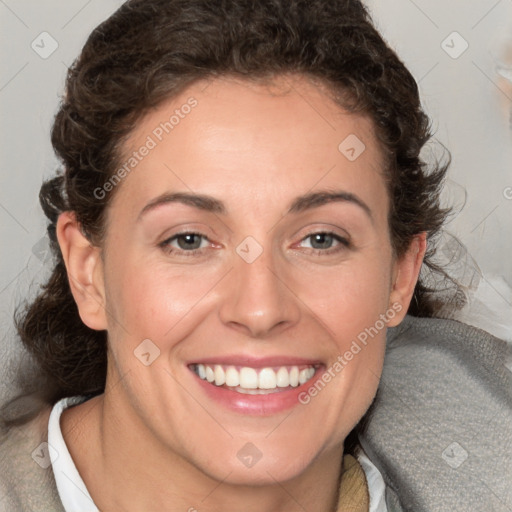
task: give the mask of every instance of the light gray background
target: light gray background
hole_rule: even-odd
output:
[[[512,0],[368,0],[379,29],[409,67],[419,83],[425,107],[431,116],[438,139],[450,149],[453,157],[445,199],[464,207],[448,225],[448,230],[463,240],[481,272],[481,283],[486,285],[486,302],[490,309],[500,311],[500,321],[510,320],[512,309],[512,187],[512,149],[511,111],[512,105],[512,84],[503,77],[512,73]],[[0,78],[1,140],[0,198],[0,320],[2,325],[0,355],[5,356],[13,347],[12,315],[15,305],[37,289],[37,284],[48,274],[49,266],[44,256],[45,220],[39,206],[37,196],[43,178],[52,175],[57,165],[49,140],[51,122],[56,111],[67,68],[78,54],[89,32],[121,4],[121,0],[0,0],[0,43],[1,61]],[[51,41],[42,32],[48,32],[58,44],[56,51],[44,60],[30,45],[35,41],[41,54],[49,50]],[[453,59],[466,44],[470,45],[465,52]]]

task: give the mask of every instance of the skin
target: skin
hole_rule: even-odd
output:
[[[124,146],[126,156],[141,146],[154,129],[192,96],[199,104],[121,181],[108,211],[106,237],[102,247],[93,247],[82,234],[72,212],[64,212],[58,220],[58,237],[81,318],[90,328],[108,330],[109,356],[106,393],[65,411],[61,419],[64,439],[94,501],[101,510],[218,511],[335,510],[344,439],[370,406],[379,384],[385,349],[385,329],[381,330],[311,402],[275,414],[247,415],[224,408],[207,396],[186,364],[206,358],[236,354],[259,356],[297,356],[321,361],[329,369],[359,335],[394,305],[402,308],[388,324],[397,325],[406,314],[425,251],[425,235],[417,236],[402,259],[393,256],[387,220],[389,200],[381,172],[383,164],[370,118],[345,113],[320,87],[297,75],[277,78],[271,87],[227,78],[197,83],[143,118]],[[226,213],[213,213],[177,202],[161,205],[138,218],[143,207],[165,192],[191,192],[209,195],[225,203]],[[369,207],[370,215],[351,201],[336,201],[295,213],[288,213],[289,206],[299,195],[334,189],[354,194]],[[182,231],[203,234],[199,256],[186,255],[175,237],[171,252],[159,245]],[[354,161],[349,161],[337,148],[352,133],[365,143],[366,150]],[[264,251],[253,263],[246,263],[235,250],[248,235],[254,238]],[[133,351],[147,338],[159,348],[161,354],[149,367],[142,364]],[[249,441],[263,454],[257,464],[247,469],[236,456]],[[349,240],[348,247],[333,239],[330,249],[317,246],[309,234],[332,232]]]

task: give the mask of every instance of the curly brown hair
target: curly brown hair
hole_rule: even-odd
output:
[[[387,165],[384,171],[387,180],[390,204],[389,225],[393,249],[398,257],[402,255],[415,235],[426,231],[430,241],[443,224],[447,212],[439,206],[439,192],[448,164],[426,164],[419,153],[431,137],[429,120],[422,109],[416,82],[404,65],[375,29],[368,12],[359,0],[129,0],[93,31],[67,76],[66,91],[53,125],[52,144],[62,163],[62,172],[43,184],[40,193],[41,206],[49,220],[48,232],[55,260],[53,273],[37,298],[15,314],[20,338],[40,366],[51,388],[47,400],[53,403],[64,396],[98,394],[104,390],[107,364],[107,332],[91,330],[81,320],[69,286],[66,270],[56,237],[56,223],[60,213],[69,210],[75,212],[79,223],[92,244],[100,246],[104,237],[106,210],[117,187],[100,199],[93,193],[112,177],[120,163],[124,141],[147,111],[181,92],[195,81],[229,74],[249,80],[268,79],[287,73],[299,73],[327,86],[343,108],[368,115],[373,121]],[[427,288],[419,281],[408,313],[418,316],[432,316],[434,312]],[[432,266],[433,246],[425,257],[425,266]]]

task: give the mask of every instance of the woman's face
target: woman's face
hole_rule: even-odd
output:
[[[108,393],[105,398],[111,413],[154,444],[216,479],[239,483],[284,481],[323,461],[340,459],[344,439],[371,404],[379,382],[385,346],[385,319],[393,326],[402,318],[408,305],[394,301],[394,280],[401,266],[393,259],[388,228],[388,198],[381,170],[383,165],[370,120],[344,112],[316,87],[300,77],[279,78],[271,88],[227,78],[197,83],[147,115],[124,145],[126,168],[109,210],[101,273],[109,341]]]

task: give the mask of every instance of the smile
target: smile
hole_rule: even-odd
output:
[[[230,365],[221,365],[195,364],[190,367],[199,378],[215,386],[229,389],[242,394],[265,394],[285,391],[304,384],[314,377],[318,366],[309,365],[254,368],[250,367],[237,367]]]

